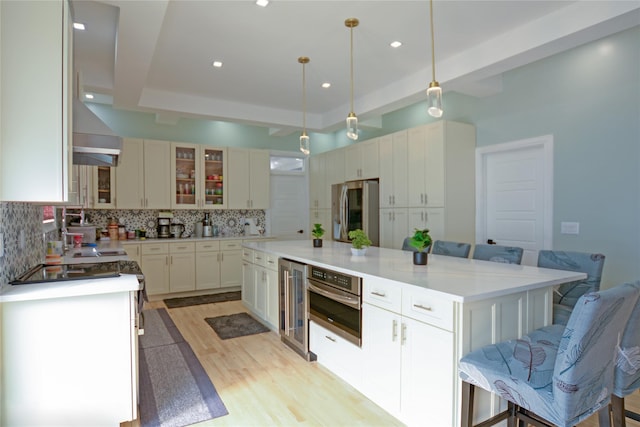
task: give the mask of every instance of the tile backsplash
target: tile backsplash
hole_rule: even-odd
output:
[[[49,233],[44,233],[42,223],[43,217],[42,206],[28,203],[0,202],[0,233],[2,233],[4,246],[4,256],[0,257],[0,286],[3,286],[38,263],[42,263],[44,259],[46,240],[56,240],[59,232],[55,230]],[[23,244],[21,244],[21,231],[24,235]]]
[[[0,202],[0,233],[2,233],[4,245],[4,256],[0,257],[0,287],[5,285],[35,265],[43,262],[47,240],[59,240],[61,209],[58,209],[58,227],[54,230],[45,234],[42,224],[43,217],[42,206],[29,203]],[[156,237],[158,210],[85,210],[85,217],[94,225],[100,228],[106,227],[110,218],[115,218],[129,230],[142,229],[147,230],[147,236],[151,238]],[[217,225],[219,229],[229,235],[240,234],[244,231],[241,219],[251,217],[256,218],[258,226],[266,228],[264,210],[209,210],[213,225]],[[173,221],[185,224],[185,234],[194,234],[195,223],[204,220],[205,211],[189,210],[172,211],[174,215]],[[20,245],[21,231],[24,231],[24,245]]]
[[[120,224],[123,224],[128,231],[133,231],[137,229],[145,229],[148,237],[153,238],[157,236],[157,220],[160,210],[93,210],[85,209],[85,217],[91,224],[96,226],[100,229],[106,227],[112,217]],[[244,224],[240,222],[242,218],[256,218],[258,226],[266,228],[264,210],[208,210],[213,225],[217,225],[219,230],[226,235],[234,235],[242,233]],[[203,221],[206,211],[194,210],[176,210],[170,212],[174,214],[172,222],[185,224],[185,235],[192,235],[195,231],[195,223]]]

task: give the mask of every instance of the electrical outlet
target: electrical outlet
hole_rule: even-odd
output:
[[[567,234],[578,235],[579,233],[579,222],[561,222],[561,231],[560,229],[561,234]]]
[[[4,233],[0,233],[0,257],[1,259],[4,255]]]

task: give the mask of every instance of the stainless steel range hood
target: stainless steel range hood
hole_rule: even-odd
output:
[[[117,166],[118,158],[122,150],[122,138],[118,136],[82,102],[78,99],[74,99],[73,108],[73,164],[99,166],[106,166],[113,167]]]

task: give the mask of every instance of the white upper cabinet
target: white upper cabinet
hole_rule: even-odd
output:
[[[0,200],[38,202],[67,202],[71,185],[72,83],[73,79],[72,62],[73,43],[69,6],[66,0],[46,1],[0,1],[0,14],[2,33],[0,49]]]
[[[170,143],[165,141],[143,140],[126,138],[123,142],[123,150],[119,166],[115,168],[116,174],[116,187],[117,209],[138,209],[142,208],[155,209],[168,209],[171,205],[170,180],[169,165],[170,167],[171,148]]]
[[[407,207],[407,181],[408,177],[407,172],[407,131],[402,131],[379,138],[380,178],[380,208],[394,207]]]
[[[228,148],[228,170],[227,174],[228,196],[228,208],[233,209],[265,209],[269,208],[270,198],[270,174],[269,151],[265,150],[233,148]]]
[[[122,153],[119,159],[119,163],[116,169],[116,191],[118,198],[117,203],[117,207],[121,209],[137,209],[144,208],[144,141],[140,139],[124,138]]]
[[[322,153],[309,158],[309,176],[310,190],[309,194],[310,208],[315,209],[329,208],[331,202],[329,198],[330,196],[330,185],[327,179],[329,163],[327,153]]]
[[[344,149],[345,167],[345,181],[350,181],[357,180],[378,178],[379,175],[378,138],[354,144]]]

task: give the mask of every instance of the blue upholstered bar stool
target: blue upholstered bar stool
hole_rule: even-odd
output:
[[[626,427],[626,417],[640,422],[640,414],[625,410],[624,403],[624,398],[640,388],[640,299],[639,299],[630,317],[621,340],[618,351],[614,373],[614,382],[610,408],[604,408],[600,412],[600,427],[610,427],[611,415],[613,418],[613,426],[618,427]],[[640,281],[634,284],[640,288]]]
[[[434,254],[451,256],[455,257],[468,258],[471,249],[471,245],[467,243],[461,243],[448,241],[436,240],[433,244],[431,253]]]
[[[462,380],[462,404],[461,427],[471,427],[473,418],[473,399],[476,386],[496,394],[508,401],[507,409],[481,424],[487,427],[507,418],[509,426],[515,426],[517,422],[541,426],[573,427],[609,404],[614,377],[616,347],[639,297],[640,289],[636,284],[623,284],[603,291],[585,294],[578,300],[566,326],[552,325],[535,330],[520,338],[486,346],[467,354],[459,361],[459,374]]]
[[[579,297],[588,292],[598,291],[600,288],[601,279],[605,258],[604,254],[565,251],[541,250],[538,256],[538,267],[572,271],[587,273],[587,278],[583,280],[560,285],[554,293],[553,320],[553,324],[559,324],[566,325],[572,310]]]
[[[480,244],[476,244],[473,255],[473,259],[514,264],[521,264],[523,249],[518,247],[511,247],[498,245]]]

